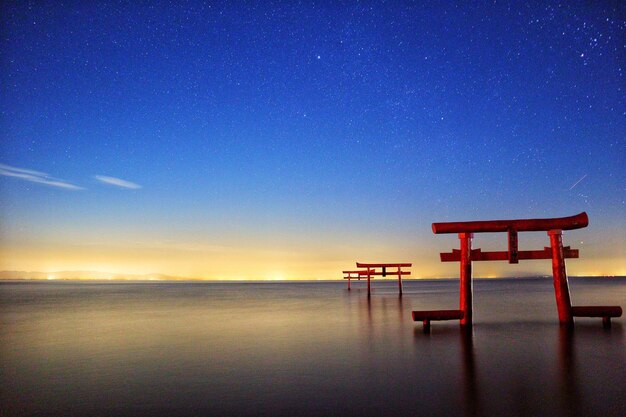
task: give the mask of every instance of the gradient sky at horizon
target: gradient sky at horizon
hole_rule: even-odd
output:
[[[179,2],[9,2],[2,2],[0,129],[0,270],[56,271],[83,270],[124,273],[159,273],[196,278],[241,279],[332,279],[359,261],[409,261],[417,277],[457,276],[457,265],[439,263],[438,252],[458,247],[455,236],[433,236],[429,225],[435,221],[569,216],[586,210],[591,226],[565,234],[565,243],[581,249],[581,259],[568,262],[569,273],[626,275],[624,223],[626,173],[623,74],[626,6],[621,2],[469,2],[387,3],[265,2],[243,3]],[[501,262],[476,265],[476,276],[550,274],[550,263],[533,261],[511,266]],[[521,248],[536,249],[548,244],[545,234],[520,234]],[[475,247],[505,249],[505,236],[478,236]]]

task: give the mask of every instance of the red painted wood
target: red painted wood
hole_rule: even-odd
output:
[[[518,236],[517,231],[509,230],[508,233],[508,262],[511,264],[515,264],[519,263],[518,250]]]
[[[571,306],[572,316],[577,317],[621,317],[623,312],[621,306]]]
[[[391,272],[387,271],[385,275],[380,271],[373,271],[369,274],[372,276],[394,276],[405,275],[409,275],[412,273],[409,271],[400,271],[400,274],[398,274],[398,271],[395,271]]]
[[[473,234],[471,233],[460,233],[459,235],[461,251],[460,268],[460,309],[463,313],[463,316],[460,320],[461,325],[471,325],[473,313],[472,304],[472,279],[471,250]]]
[[[462,325],[472,325],[472,261],[507,261],[511,263],[517,263],[521,260],[552,259],[553,282],[560,324],[573,324],[573,317],[602,317],[605,326],[610,326],[611,317],[621,317],[622,309],[618,306],[590,306],[572,307],[565,263],[565,258],[579,258],[579,250],[563,246],[561,231],[582,228],[588,225],[587,213],[583,212],[575,216],[549,219],[533,219],[438,223],[432,223],[433,233],[459,233],[460,249],[454,249],[448,253],[440,253],[441,262],[460,262],[460,311],[464,314],[460,319]],[[508,250],[484,252],[479,249],[471,249],[474,232],[506,232],[508,236]],[[542,250],[532,250],[518,251],[518,231],[547,231],[550,241],[550,247],[546,247]],[[415,320],[423,320],[425,329],[430,326],[430,318],[414,313]]]
[[[471,261],[505,261],[509,260],[509,253],[506,251],[500,251],[484,252],[480,249],[473,249],[471,252]],[[552,259],[552,253],[550,248],[545,248],[542,250],[536,250],[518,251],[518,260],[531,260]],[[444,253],[440,253],[440,258],[442,262],[459,262],[461,258],[461,252],[457,249],[453,249],[452,252]],[[563,250],[564,254],[564,258],[579,258],[579,251],[576,249],[570,249],[570,247],[564,247]]]
[[[562,241],[562,230],[550,230],[548,234],[551,242],[552,260],[553,280],[558,313],[560,323],[569,325],[573,323],[571,303],[564,257]]]
[[[423,332],[425,333],[429,333],[430,331],[430,320],[423,320]]]
[[[451,320],[462,319],[464,314],[462,310],[428,310],[424,311],[412,311],[412,317],[414,321],[435,320],[439,321],[444,320]]]
[[[356,267],[367,268],[368,286],[368,298],[370,295],[370,281],[373,277],[378,276],[386,277],[389,276],[394,276],[398,277],[398,287],[399,293],[401,296],[403,292],[402,283],[402,275],[411,275],[410,271],[402,271],[401,268],[406,267],[411,267],[413,263],[368,263],[356,262]],[[387,268],[397,268],[397,271],[388,271]],[[381,271],[376,271],[375,268],[381,268]]]
[[[482,221],[452,222],[433,223],[432,226],[433,233],[437,234],[452,233],[474,233],[497,232],[506,232],[510,230],[519,231],[546,231],[555,229],[568,230],[583,228],[588,225],[588,218],[587,213],[583,212],[574,216],[558,218],[538,219],[497,220]]]
[[[360,281],[361,276],[367,276],[368,271],[366,270],[353,270],[351,271],[342,271],[345,276],[342,278],[348,280],[348,284],[347,289],[351,291],[351,279],[357,279]]]

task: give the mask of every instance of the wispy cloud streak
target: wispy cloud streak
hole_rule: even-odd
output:
[[[97,175],[93,177],[103,183],[123,188],[130,189],[137,189],[141,188],[141,185],[132,182],[117,178],[107,176]]]
[[[38,171],[15,167],[3,164],[0,164],[0,175],[10,177],[17,178],[23,180],[48,186],[70,190],[82,190],[83,188],[60,179],[49,176],[49,174]]]

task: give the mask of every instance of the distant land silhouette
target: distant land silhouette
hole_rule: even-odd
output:
[[[133,281],[249,281],[248,279],[231,280],[187,277],[176,276],[157,273],[139,274],[114,273],[94,271],[59,271],[51,272],[29,271],[0,271],[0,280],[77,280],[81,281],[98,280]],[[477,276],[476,279],[527,279],[531,278],[544,279],[551,279],[551,276],[544,274],[520,273],[513,276],[485,277]],[[458,277],[452,276],[447,277],[428,277],[416,279],[433,280],[440,279],[451,280],[458,280]],[[621,278],[621,276],[614,275],[596,276],[578,275],[571,275],[571,277],[585,277],[590,278],[594,277],[617,278]],[[340,278],[324,278],[321,280],[338,281],[344,281]],[[283,281],[302,281],[297,279],[286,279]],[[271,281],[271,280],[256,279],[250,281]],[[374,282],[381,282],[380,278]],[[386,283],[391,280],[385,280]]]
[[[26,271],[0,271],[0,279],[3,280],[169,280],[177,281],[190,280],[190,278],[155,273],[145,274],[134,274],[112,273],[93,271],[68,271],[48,272]]]

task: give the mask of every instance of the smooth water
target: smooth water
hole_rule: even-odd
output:
[[[0,416],[86,415],[147,416],[211,415],[216,416],[404,416],[465,415],[506,416],[626,416],[626,359],[623,318],[614,319],[612,328],[604,330],[600,319],[578,319],[573,332],[559,327],[551,279],[517,279],[513,280],[475,280],[473,332],[461,332],[457,322],[433,322],[431,334],[423,334],[421,323],[412,322],[410,310],[458,308],[458,280],[405,282],[403,298],[399,298],[394,282],[376,282],[369,301],[363,283],[354,281],[348,293],[345,283],[144,283],[0,282]],[[570,279],[573,305],[626,305],[626,279]]]

